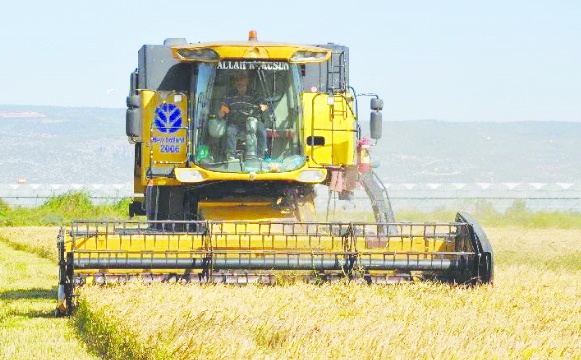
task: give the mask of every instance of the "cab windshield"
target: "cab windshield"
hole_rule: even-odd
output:
[[[255,172],[259,173],[291,171],[302,167],[305,162],[304,151],[300,143],[300,76],[297,66],[283,61],[265,61],[225,60],[217,64],[199,64],[196,88],[195,129],[195,154],[194,162],[199,166],[216,171],[229,172]]]

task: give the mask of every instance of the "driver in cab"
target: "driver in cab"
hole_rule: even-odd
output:
[[[227,96],[221,105],[218,115],[219,119],[227,119],[226,136],[226,154],[228,161],[236,160],[236,147],[237,139],[241,133],[246,133],[245,158],[248,159],[262,157],[266,151],[266,130],[264,124],[260,120],[264,112],[268,110],[268,106],[265,102],[260,102],[255,94],[249,91],[249,75],[245,70],[234,74],[235,86],[235,92]]]

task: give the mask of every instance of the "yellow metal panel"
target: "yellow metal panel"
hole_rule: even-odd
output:
[[[142,185],[146,185],[148,171],[161,172],[169,172],[176,166],[183,166],[187,158],[189,143],[187,136],[187,130],[189,122],[187,115],[187,95],[179,93],[163,93],[150,90],[141,90],[142,99],[143,127],[143,134],[141,178]],[[180,184],[173,179],[161,177],[155,180],[155,184]],[[160,110],[161,116],[155,110]]]
[[[347,165],[352,165],[355,163],[356,133],[356,122],[349,106],[350,99],[340,95],[334,95],[334,105],[328,105],[329,96],[326,94],[310,93],[303,93],[304,124],[305,128],[304,134],[305,148],[305,152],[309,157],[310,165],[332,165],[336,166]],[[312,136],[321,137],[325,138],[325,145],[311,146],[307,144],[307,138]]]
[[[142,178],[140,177],[134,176],[134,194],[143,194],[145,190],[145,185]]]
[[[144,142],[142,143],[141,150],[141,161],[142,159],[141,174],[140,178],[143,186],[147,185],[147,175],[146,177],[147,170],[150,166],[150,148],[148,140],[151,136],[150,131],[153,113],[151,109],[154,102],[156,102],[156,92],[152,90],[141,90],[139,91],[142,101],[141,107],[142,111],[142,130]],[[155,109],[154,105],[152,109]]]
[[[214,224],[210,226],[209,235],[185,234],[175,234],[171,235],[161,234],[127,235],[101,235],[84,239],[77,239],[76,244],[77,257],[82,258],[95,258],[89,251],[104,251],[111,252],[108,257],[151,258],[164,258],[169,256],[179,258],[189,258],[192,253],[201,252],[210,248],[214,250],[256,250],[255,256],[260,256],[262,250],[266,250],[321,251],[340,252],[345,251],[343,237],[339,235],[311,234],[282,235],[283,223],[270,224],[246,223],[238,223],[232,222],[225,224]],[[355,249],[379,259],[387,252],[396,254],[396,258],[404,258],[414,253],[422,257],[427,257],[430,253],[439,252],[454,252],[454,243],[444,238],[424,238],[420,236],[412,238],[398,237],[392,237],[387,241],[370,242],[369,237],[359,237],[355,239]],[[233,251],[230,255],[234,257],[240,255]],[[207,208],[206,210],[214,211],[221,208]]]
[[[200,202],[198,205],[199,212],[203,219],[208,220],[227,220],[234,221],[238,220],[253,221],[269,221],[285,219],[295,219],[292,213],[286,213],[274,207],[272,202]],[[233,226],[229,231],[235,233],[235,229]]]
[[[180,172],[190,171],[194,169],[204,176],[204,181],[225,181],[230,180],[253,181],[269,181],[273,180],[286,181],[299,181],[299,176],[303,170],[307,169],[307,165],[306,165],[299,169],[287,172],[271,173],[248,173],[222,172],[214,171],[193,165],[189,168],[175,168],[175,173],[179,175]],[[326,170],[321,168],[323,180],[326,176]]]

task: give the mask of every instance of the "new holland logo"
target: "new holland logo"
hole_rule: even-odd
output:
[[[182,125],[182,116],[180,108],[174,104],[165,103],[158,106],[155,111],[155,118],[154,123],[158,130],[165,133],[173,133],[177,131]]]

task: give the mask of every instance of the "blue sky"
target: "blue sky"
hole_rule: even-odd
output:
[[[259,39],[312,44],[332,42],[350,46],[351,84],[358,92],[375,92],[385,99],[384,120],[507,121],[538,120],[581,121],[581,1],[572,0],[455,1],[275,1],[121,1],[102,0],[98,2],[68,1],[11,1],[3,5],[1,31],[0,104],[117,107],[124,107],[131,71],[137,66],[137,53],[142,44],[159,44],[167,37],[185,37],[189,42],[246,39],[248,30],[257,29]]]

